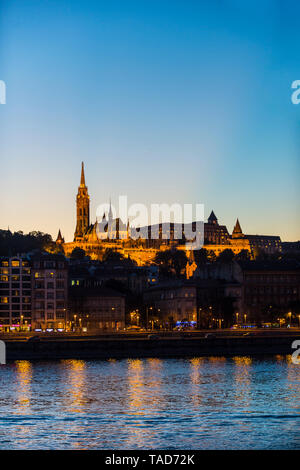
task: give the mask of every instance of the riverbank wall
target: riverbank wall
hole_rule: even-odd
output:
[[[300,340],[300,335],[279,335],[277,336],[266,336],[214,337],[210,338],[198,337],[168,337],[146,338],[97,338],[43,339],[36,341],[22,341],[10,340],[6,341],[6,356],[8,361],[21,360],[29,360],[96,359],[147,358],[151,357],[164,358],[172,358],[206,356],[244,356],[267,355],[285,355],[293,353],[292,344],[295,339]]]

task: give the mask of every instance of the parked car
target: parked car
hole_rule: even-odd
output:
[[[212,333],[207,333],[206,335],[205,333],[205,338],[208,339],[212,339],[216,338],[216,335]]]
[[[36,335],[29,337],[27,340],[27,342],[40,342],[41,338],[37,335]]]
[[[159,339],[159,335],[154,334],[150,334],[146,337],[149,339],[153,340],[157,340]]]

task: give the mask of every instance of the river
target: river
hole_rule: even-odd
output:
[[[0,449],[7,449],[300,449],[300,365],[293,364],[289,356],[275,356],[270,358],[235,357],[231,358],[215,357],[183,359],[145,359],[94,361],[68,360],[45,362],[16,361],[0,367]]]

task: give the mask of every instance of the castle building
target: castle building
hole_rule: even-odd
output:
[[[93,260],[102,260],[106,250],[111,249],[117,251],[126,257],[131,257],[139,266],[151,264],[159,251],[166,250],[173,247],[183,250],[187,249],[182,236],[184,225],[180,224],[170,223],[169,236],[167,240],[164,235],[163,224],[140,228],[140,233],[148,233],[148,238],[141,238],[134,241],[130,236],[130,229],[129,222],[125,223],[119,218],[114,219],[110,203],[108,214],[104,213],[101,222],[90,223],[90,198],[85,181],[84,165],[82,161],[80,182],[76,199],[76,226],[73,242],[65,242],[60,230],[57,238],[56,243],[62,247],[66,256],[70,256],[74,248],[81,248]],[[248,251],[252,259],[261,250],[271,253],[281,250],[281,241],[279,236],[247,235],[243,233],[238,218],[231,236],[225,225],[220,225],[213,210],[204,226],[204,243],[203,248],[214,253],[218,256],[221,252],[227,249],[232,250],[235,255],[244,250]],[[151,239],[151,230],[158,231],[158,239]],[[188,262],[189,277],[191,273],[190,267],[193,263]],[[196,223],[192,222],[192,229],[195,230]]]

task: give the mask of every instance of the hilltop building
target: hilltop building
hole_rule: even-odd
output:
[[[170,235],[167,240],[163,235],[163,224],[139,228],[142,233],[148,233],[148,238],[144,237],[137,240],[131,239],[131,229],[128,221],[123,221],[119,218],[113,218],[111,204],[107,214],[103,214],[102,220],[91,223],[90,218],[90,198],[85,180],[84,164],[82,162],[80,183],[76,199],[76,225],[73,242],[65,242],[60,230],[57,238],[56,243],[62,247],[66,256],[70,256],[74,248],[81,248],[93,260],[102,260],[106,249],[112,249],[133,260],[140,266],[151,264],[155,257],[157,252],[175,247],[179,249],[186,250],[184,239],[178,234],[183,232],[183,225],[170,222]],[[204,249],[214,252],[217,256],[223,251],[230,248],[236,255],[244,250],[248,251],[253,259],[257,252],[262,250],[270,254],[281,250],[281,241],[279,236],[249,235],[244,234],[238,218],[231,236],[225,225],[220,225],[213,210],[204,226]],[[150,239],[152,230],[158,231],[158,239]],[[190,273],[193,264],[191,261],[188,268]],[[195,230],[195,221],[191,226]]]

